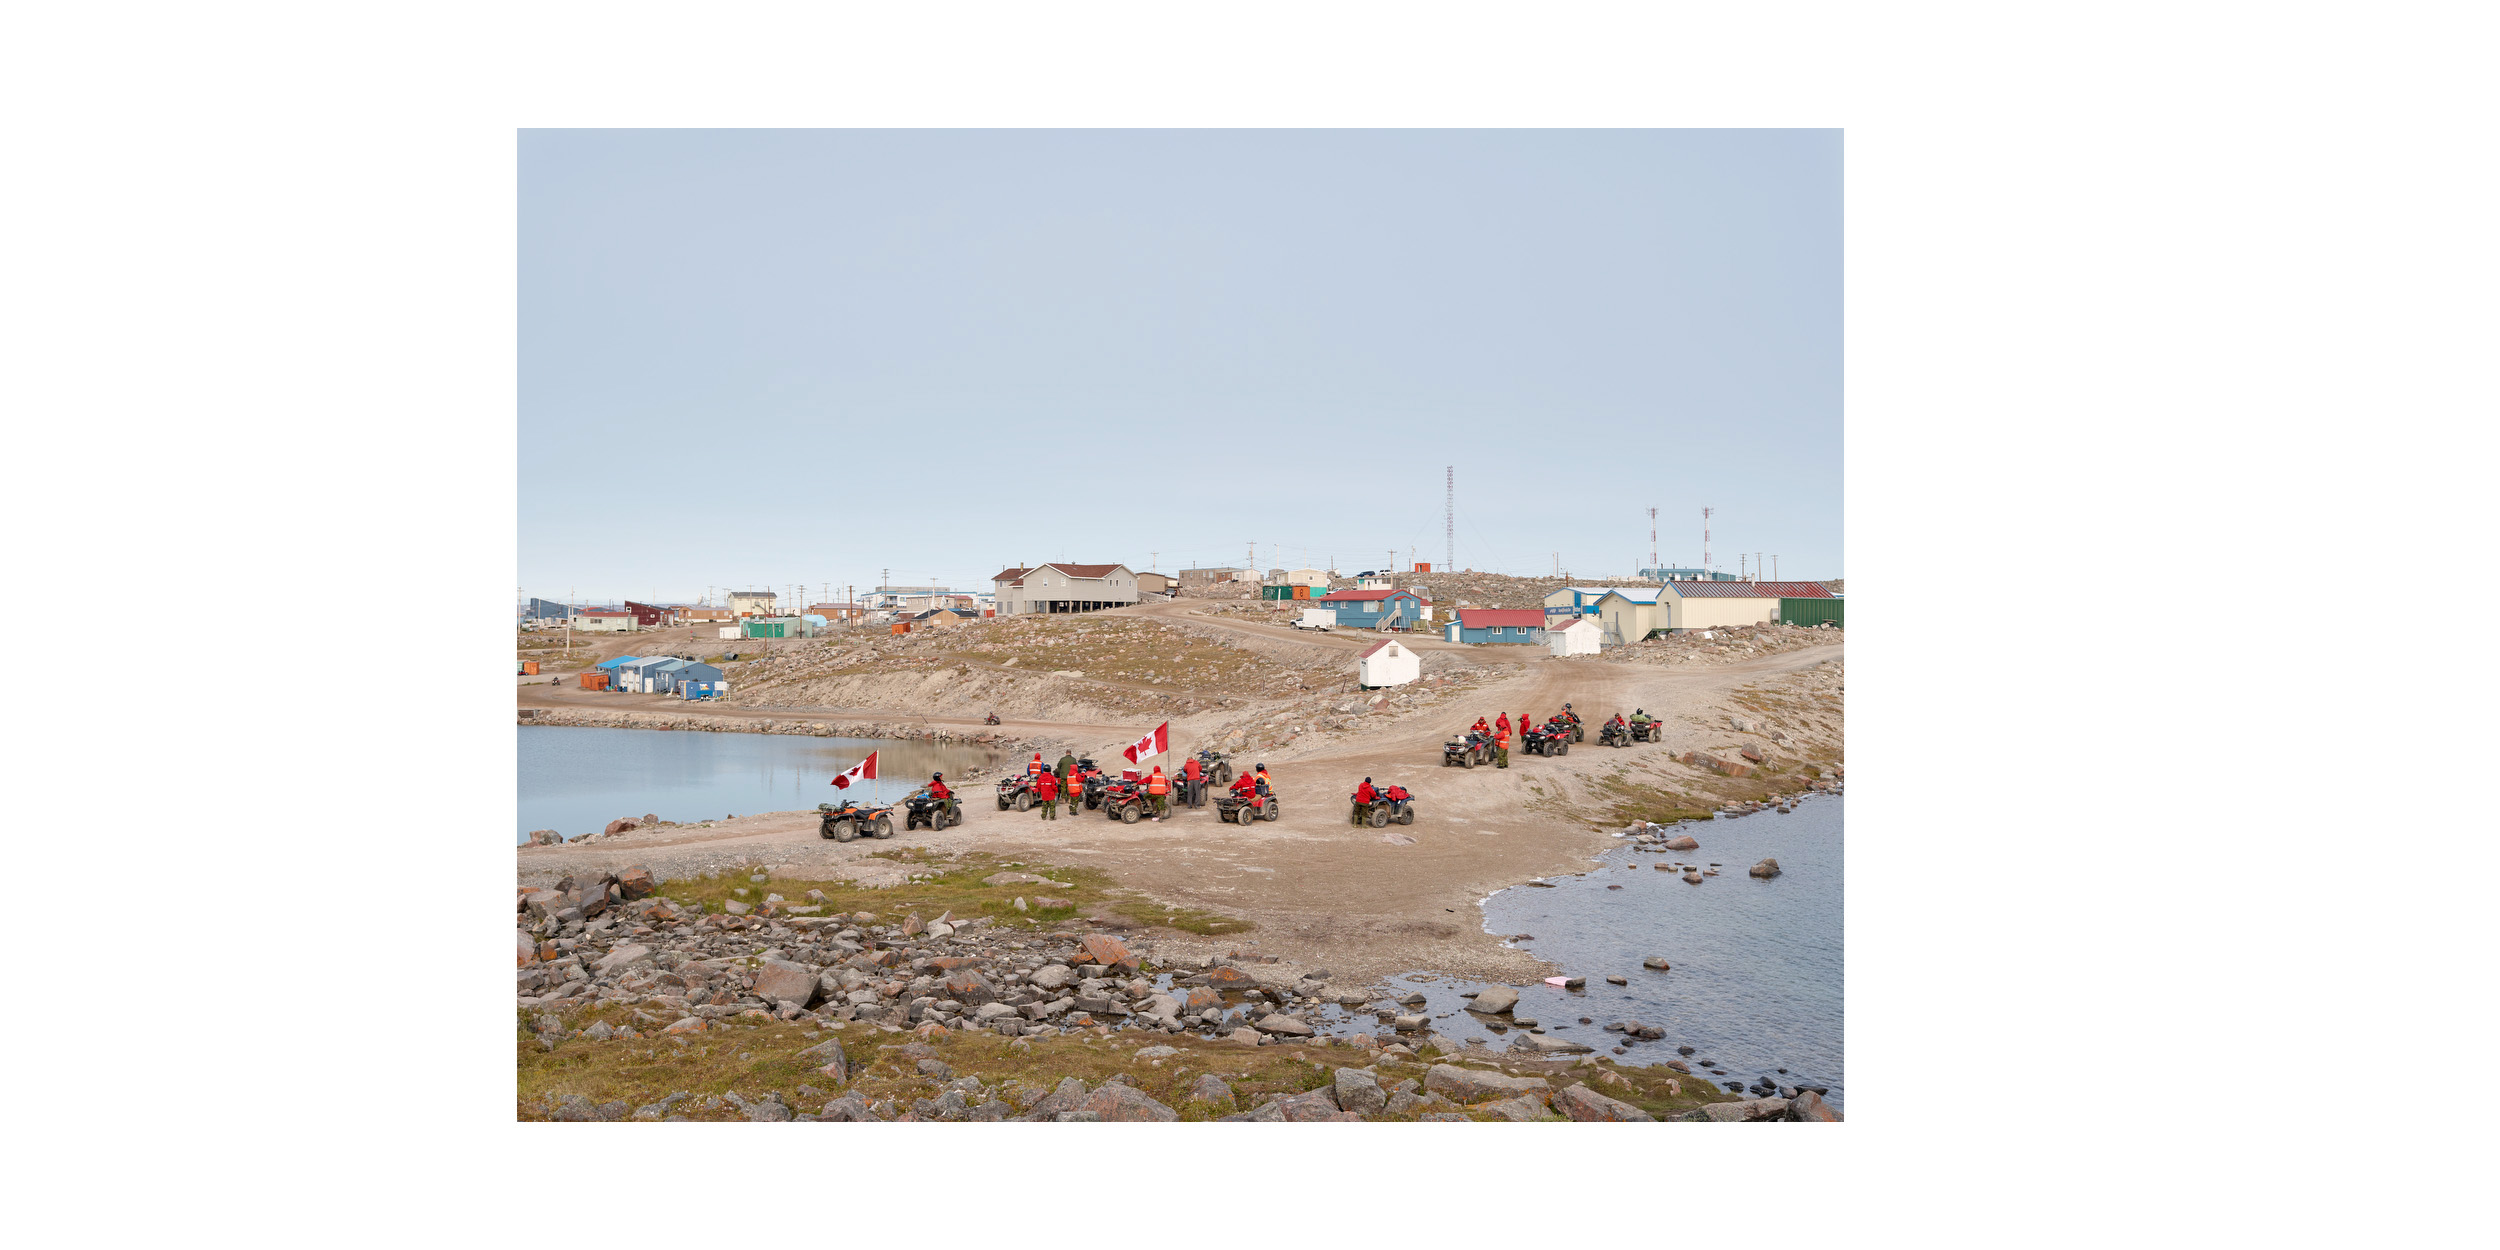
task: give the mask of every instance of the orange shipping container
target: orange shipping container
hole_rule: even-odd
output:
[[[583,673],[580,677],[580,686],[585,689],[594,690],[603,690],[607,686],[609,675],[603,672],[596,673]]]
[[[539,661],[532,661],[524,661],[522,665],[522,674],[527,675],[538,675],[540,671]]]
[[[911,629],[911,623],[904,621],[893,622],[890,628],[891,635],[907,635]]]

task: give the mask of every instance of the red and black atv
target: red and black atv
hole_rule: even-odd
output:
[[[1544,725],[1529,729],[1523,736],[1522,747],[1526,753],[1547,756],[1567,754],[1572,738],[1571,727],[1558,717],[1550,720]]]
[[[1559,721],[1567,725],[1573,742],[1585,741],[1585,729],[1578,715],[1567,707],[1564,711],[1549,719],[1549,721]]]
[[[1018,773],[1003,777],[997,783],[997,805],[1000,810],[1028,811],[1035,800],[1032,793],[1033,774],[1028,773]]]
[[[1229,791],[1217,799],[1216,803],[1219,820],[1236,822],[1246,826],[1254,820],[1275,821],[1280,817],[1279,801],[1273,793],[1261,794],[1254,793],[1246,798],[1239,791]]]
[[[1101,796],[1101,805],[1107,819],[1115,819],[1127,824],[1135,824],[1152,811],[1152,797],[1146,790],[1147,781],[1137,769],[1124,769],[1119,778],[1108,781]]]
[[[1413,823],[1412,795],[1403,786],[1393,785],[1376,789],[1377,797],[1365,812],[1358,798],[1349,797],[1354,806],[1352,815],[1375,828],[1381,828],[1392,822],[1409,825]]]
[[[1445,767],[1455,765],[1464,768],[1470,768],[1490,761],[1491,741],[1483,735],[1470,730],[1460,739],[1445,741],[1443,763]]]

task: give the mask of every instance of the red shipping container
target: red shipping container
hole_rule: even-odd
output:
[[[609,676],[606,672],[586,672],[579,677],[581,688],[592,690],[603,690],[607,687]]]
[[[539,661],[532,661],[524,661],[522,665],[522,674],[527,675],[538,675],[540,671]]]

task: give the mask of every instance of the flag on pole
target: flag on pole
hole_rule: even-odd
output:
[[[877,779],[877,752],[872,751],[862,762],[832,778],[830,784],[839,789],[846,789],[853,781],[864,780],[872,781]]]
[[[1158,726],[1135,743],[1123,748],[1123,755],[1132,763],[1142,763],[1145,758],[1168,751],[1168,721]]]

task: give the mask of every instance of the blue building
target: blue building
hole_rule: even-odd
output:
[[[1337,628],[1412,629],[1422,625],[1429,602],[1411,590],[1397,589],[1336,590],[1318,601],[1317,606],[1335,611]]]
[[[1540,645],[1545,642],[1545,612],[1541,609],[1505,609],[1461,608],[1445,630],[1446,641],[1470,644],[1503,644]]]
[[[1647,568],[1639,570],[1639,576],[1652,581],[1722,581],[1729,582],[1741,580],[1737,575],[1697,568]]]
[[[675,685],[674,694],[685,699],[718,698],[728,692],[728,685],[723,678],[723,671],[716,666],[696,661],[673,671],[672,675]]]

